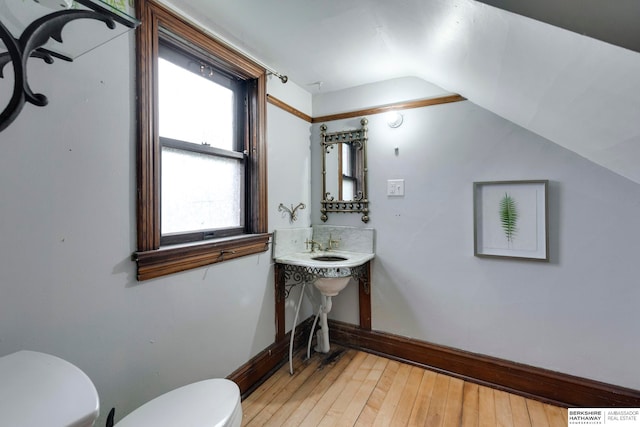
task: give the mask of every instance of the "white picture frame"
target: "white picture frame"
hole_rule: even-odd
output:
[[[526,180],[522,181],[506,181],[474,182],[473,187],[474,211],[474,255],[478,257],[494,257],[542,261],[549,262],[548,203],[548,180]]]

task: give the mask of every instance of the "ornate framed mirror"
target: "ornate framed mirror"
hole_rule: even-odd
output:
[[[321,209],[321,221],[327,221],[329,212],[358,213],[362,214],[361,220],[365,223],[369,221],[369,211],[367,193],[367,118],[361,118],[361,128],[334,132],[327,132],[326,124],[320,125],[320,141],[322,148],[322,175],[323,179]]]

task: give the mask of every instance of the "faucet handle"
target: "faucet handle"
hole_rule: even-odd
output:
[[[310,244],[311,248],[311,252],[315,252],[314,251],[316,247],[321,251],[322,251],[322,248],[320,244],[314,240],[310,240],[307,238],[305,242],[307,250],[308,249]]]
[[[331,233],[329,237],[327,249],[332,249],[337,248],[340,242],[340,239],[336,240],[334,240],[333,241],[332,236]]]

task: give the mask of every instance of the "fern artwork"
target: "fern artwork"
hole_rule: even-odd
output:
[[[547,204],[548,198],[547,193],[549,180],[512,180],[510,181],[473,182],[474,243],[474,255],[480,257],[501,257],[511,259],[523,259],[549,261],[549,235],[548,220],[549,212]]]
[[[510,244],[514,241],[517,231],[517,227],[518,213],[516,201],[506,192],[503,198],[500,200],[499,207],[500,222],[506,238]]]

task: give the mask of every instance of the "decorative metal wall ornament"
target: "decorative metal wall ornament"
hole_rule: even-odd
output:
[[[11,63],[13,67],[14,79],[13,93],[9,102],[0,115],[0,132],[9,126],[17,117],[27,102],[40,107],[47,105],[48,100],[45,95],[33,92],[27,80],[27,62],[30,57],[41,59],[48,64],[52,64],[56,58],[72,62],[71,58],[42,47],[51,39],[63,43],[61,32],[65,25],[72,21],[79,19],[92,19],[104,22],[109,29],[113,30],[116,26],[116,21],[130,28],[135,28],[139,25],[139,21],[125,18],[113,12],[100,2],[89,0],[76,0],[77,3],[89,8],[88,10],[82,9],[67,9],[50,13],[35,20],[25,28],[19,38],[14,37],[6,26],[0,20],[0,38],[7,48],[7,52],[0,53],[0,78],[4,78],[3,71],[7,64]]]
[[[280,212],[285,212],[289,214],[289,222],[292,223],[296,221],[297,219],[297,210],[299,209],[301,210],[306,208],[305,204],[301,202],[294,208],[292,204],[290,209],[286,207],[283,203],[280,203],[278,210]]]
[[[320,126],[320,134],[322,150],[322,171],[323,179],[321,207],[321,221],[326,222],[328,218],[327,213],[332,212],[343,212],[362,213],[362,221],[366,223],[369,221],[369,202],[367,198],[367,160],[366,149],[368,138],[368,119],[362,118],[360,121],[362,127],[360,129],[341,131],[328,133],[326,124]],[[352,200],[339,200],[327,190],[327,161],[326,156],[332,150],[336,144],[350,144],[360,156],[359,164],[361,165],[358,171],[358,185],[354,193]]]

